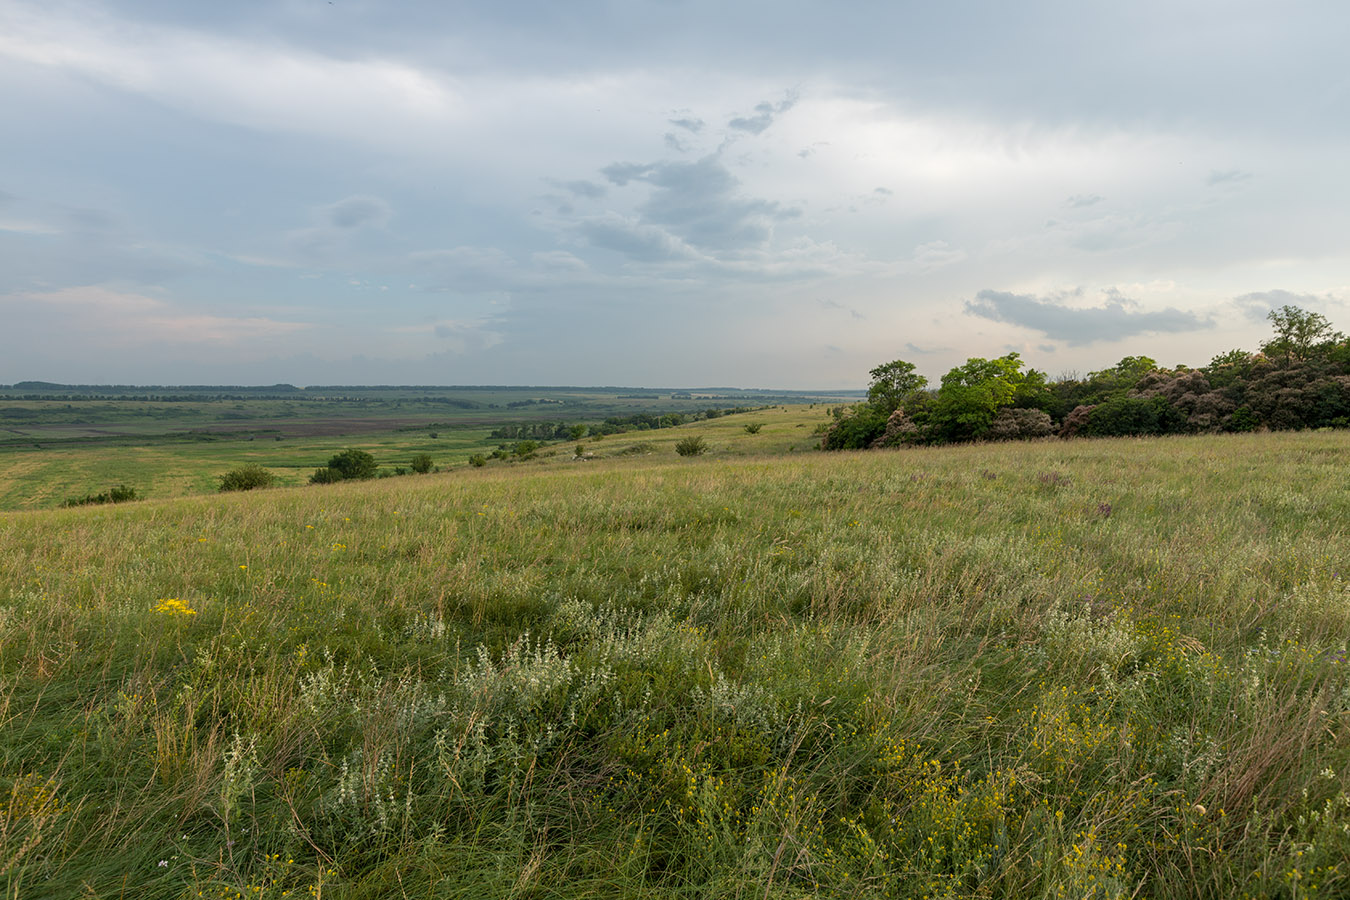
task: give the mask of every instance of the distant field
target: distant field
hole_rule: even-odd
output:
[[[1350,896],[1350,491],[1347,432],[1053,442],[831,454],[788,451],[823,409],[768,413],[757,436],[732,418],[588,443],[608,455],[582,463],[565,456],[387,480],[0,515],[0,880],[10,898],[314,897],[794,898],[819,897],[1329,898]],[[672,441],[702,430],[713,450],[705,457],[677,458]]]
[[[464,465],[471,454],[489,452],[503,442],[488,435],[502,424],[541,422],[599,423],[608,417],[650,412],[661,414],[737,406],[762,406],[773,396],[762,392],[649,392],[638,394],[616,389],[475,388],[404,391],[346,388],[302,400],[260,396],[216,400],[206,391],[184,393],[171,402],[136,387],[120,399],[94,399],[73,389],[66,399],[31,400],[34,391],[0,390],[0,509],[38,509],[125,483],[147,497],[176,497],[215,491],[219,474],[249,462],[267,466],[284,484],[301,484],[334,453],[350,447],[370,451],[387,469],[407,465],[413,454],[428,453],[442,469]],[[823,421],[825,401],[798,405],[815,421]],[[786,444],[767,435],[754,445],[779,450]]]

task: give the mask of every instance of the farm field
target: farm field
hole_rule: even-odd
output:
[[[51,508],[64,501],[123,484],[135,488],[140,496],[162,499],[217,491],[220,474],[247,463],[267,467],[282,485],[300,485],[333,454],[351,447],[369,452],[388,470],[407,465],[414,454],[426,453],[443,469],[466,466],[469,455],[491,452],[504,441],[490,437],[500,425],[542,422],[598,423],[611,416],[701,412],[707,408],[758,407],[777,395],[752,392],[695,392],[686,399],[671,392],[622,393],[619,389],[428,389],[405,396],[396,390],[345,388],[304,401],[244,396],[217,401],[207,390],[179,394],[172,400],[150,400],[142,393],[119,399],[90,399],[72,390],[69,404],[62,399],[22,400],[26,393],[0,391],[0,509]],[[809,419],[813,426],[826,420],[826,405],[821,401],[744,414],[730,427],[714,427],[714,432],[741,432],[746,421],[772,422],[792,428]],[[777,452],[795,444],[801,449],[815,442],[777,427],[777,440],[733,441],[741,450]],[[609,435],[607,445],[587,445],[591,455],[604,456],[627,435]],[[674,445],[666,428],[657,443]]]
[[[1350,487],[1346,431],[1026,443],[831,454],[799,452],[824,408],[781,409],[588,442],[598,458],[552,457],[406,478],[0,514],[0,876],[8,898],[458,897],[793,898],[816,897],[1343,897],[1350,893]],[[674,440],[706,434],[708,456],[677,458]]]

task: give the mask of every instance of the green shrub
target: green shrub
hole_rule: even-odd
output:
[[[240,491],[271,487],[275,482],[275,476],[268,470],[257,464],[249,464],[232,470],[218,477],[220,482],[219,492],[233,491]]]
[[[1124,436],[1174,434],[1185,432],[1187,425],[1186,415],[1175,408],[1162,396],[1147,397],[1122,397],[1109,400],[1092,408],[1085,423],[1078,433],[1084,436]]]
[[[884,435],[889,415],[883,408],[865,404],[860,404],[849,409],[842,408],[834,423],[825,429],[820,448],[828,450],[865,449],[871,446],[873,442]]]
[[[517,457],[521,459],[528,459],[533,458],[540,446],[539,442],[532,440],[525,440],[517,443],[511,452]]]
[[[675,449],[678,454],[682,456],[693,456],[700,455],[706,452],[708,448],[706,443],[701,436],[691,436],[681,440],[675,445]]]
[[[486,465],[487,459],[483,454],[474,454],[468,457],[469,464],[474,467],[481,467]]]
[[[372,455],[367,452],[356,449],[347,449],[333,456],[328,463],[328,467],[341,473],[344,479],[366,479],[374,477],[376,473],[377,465]]]
[[[120,485],[107,491],[96,494],[89,494],[81,498],[71,498],[62,502],[62,507],[72,507],[125,502],[139,499],[135,489],[124,485]]]
[[[378,465],[370,453],[357,449],[348,449],[331,457],[326,467],[317,469],[310,479],[310,483],[331,483],[343,480],[365,480],[376,476]]]
[[[423,474],[431,472],[433,468],[433,462],[432,458],[429,454],[421,453],[413,456],[410,465],[411,469],[414,473]]]
[[[745,432],[749,434],[755,434],[759,433],[763,426],[762,423],[751,423],[744,425]]]

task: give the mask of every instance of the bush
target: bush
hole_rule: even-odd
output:
[[[275,482],[275,476],[268,470],[257,464],[248,464],[218,476],[220,484],[219,492],[240,491],[271,487]]]
[[[323,484],[346,480],[365,480],[376,476],[378,465],[371,454],[358,449],[348,449],[331,457],[326,467],[317,469],[310,479],[310,483]]]
[[[885,434],[889,415],[885,409],[867,404],[860,404],[846,412],[842,412],[836,418],[836,422],[826,430],[821,442],[821,448],[827,450],[866,449]]]
[[[675,449],[678,454],[682,456],[693,456],[700,455],[706,452],[708,448],[704,439],[700,436],[691,436],[681,440],[675,445]]]
[[[433,462],[432,457],[428,454],[423,453],[414,455],[411,460],[410,465],[411,469],[414,473],[423,474],[431,472],[433,468]]]
[[[762,428],[762,423],[752,423],[744,425],[745,432],[749,434],[758,434]]]
[[[487,459],[483,454],[474,454],[468,457],[469,464],[474,467],[481,467],[486,465]]]
[[[1054,429],[1050,416],[1042,410],[1004,407],[994,418],[986,435],[989,440],[1023,440],[1048,436],[1053,433]]]
[[[1149,397],[1123,397],[1109,400],[1092,408],[1085,424],[1076,432],[1083,436],[1122,436],[1155,435],[1182,433],[1187,430],[1187,418],[1184,413],[1174,408],[1163,395]]]
[[[81,498],[71,498],[62,502],[61,507],[75,507],[87,505],[92,505],[127,502],[138,499],[137,493],[135,489],[124,485],[120,485],[107,491],[96,494],[89,494]]]

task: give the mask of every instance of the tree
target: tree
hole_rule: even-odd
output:
[[[348,449],[331,457],[328,463],[327,468],[339,476],[338,480],[365,479],[373,478],[376,474],[377,464],[372,455],[367,452],[356,449]]]
[[[414,473],[423,474],[431,472],[434,464],[431,456],[425,453],[421,453],[413,456],[410,462],[410,468]]]
[[[868,391],[869,403],[881,409],[887,415],[901,406],[907,397],[926,388],[928,382],[925,377],[916,373],[916,368],[913,364],[903,360],[896,360],[870,370],[872,380]]]
[[[1275,337],[1261,345],[1261,351],[1271,358],[1281,358],[1286,365],[1293,360],[1307,359],[1317,349],[1344,341],[1345,335],[1333,330],[1331,324],[1324,316],[1290,305],[1285,305],[1277,310],[1271,310],[1267,316],[1275,330]]]
[[[999,409],[1015,405],[1019,398],[1019,387],[1032,393],[1046,390],[1044,375],[1038,372],[1028,373],[1036,376],[1024,387],[1028,376],[1021,371],[1022,362],[1018,353],[1014,352],[996,359],[972,358],[944,375],[929,421],[935,439],[949,441],[964,441],[980,439],[987,432]]]

